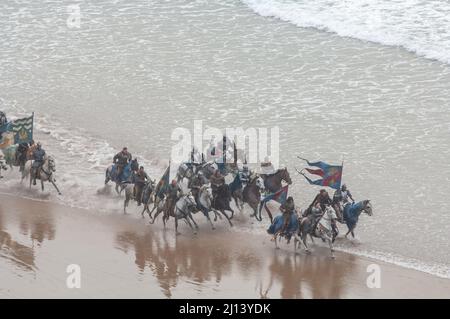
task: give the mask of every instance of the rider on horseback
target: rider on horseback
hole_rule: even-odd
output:
[[[324,213],[326,205],[331,205],[332,203],[332,201],[328,193],[325,189],[321,189],[319,193],[319,195],[318,193],[309,207],[311,208],[316,206],[318,203],[320,206],[320,207]]]
[[[40,142],[38,142],[35,149],[32,154],[32,158],[34,161],[32,165],[32,169],[31,169],[33,181],[33,185],[36,185],[36,178],[37,178],[44,163],[46,154],[44,148],[43,150]]]
[[[191,164],[194,174],[198,171],[199,167],[205,162],[203,153],[200,153],[196,147],[194,146],[191,152],[190,164]]]
[[[8,122],[6,115],[4,112],[0,111],[0,127],[4,125]],[[2,133],[4,133],[0,131],[0,140],[2,137]]]
[[[29,148],[28,143],[20,143],[16,151],[16,162],[19,164],[20,168],[19,170],[21,173],[24,169],[25,163],[28,159],[27,156],[28,150]]]
[[[124,168],[132,159],[132,157],[130,153],[128,151],[127,147],[124,147],[121,152],[117,153],[114,157],[113,159],[113,163],[116,165],[117,171],[116,176],[119,177],[121,176]]]
[[[277,233],[281,234],[285,234],[286,236],[285,232],[287,231],[292,214],[295,212],[295,206],[294,201],[292,196],[288,197],[285,203],[284,203],[280,206],[280,210],[283,214],[283,225],[279,232]],[[289,240],[288,238],[288,242],[289,244]],[[275,234],[274,239],[276,236]]]
[[[220,187],[225,184],[225,179],[222,175],[219,170],[216,170],[214,174],[210,177],[211,186],[213,198],[214,198],[217,196],[217,192]]]
[[[134,190],[133,188],[134,193],[134,197],[137,201],[138,202],[138,206],[140,206],[142,201],[142,192],[147,180],[148,182],[150,179],[145,171],[143,166],[140,166],[139,170],[133,176]]]
[[[247,185],[250,179],[251,172],[250,171],[246,162],[245,164],[244,162],[242,170],[239,171],[239,177],[244,187]]]
[[[165,204],[165,210],[168,215],[174,214],[173,213],[176,203],[179,198],[179,196],[182,192],[182,191],[176,180],[174,179],[168,187],[166,192],[167,198]]]
[[[189,181],[188,186],[191,190],[191,192],[195,199],[198,207],[200,207],[200,204],[198,198],[200,190],[200,189],[205,183],[204,179],[205,179],[204,175],[203,175],[202,171],[200,171]]]

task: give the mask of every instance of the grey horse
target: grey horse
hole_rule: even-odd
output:
[[[39,170],[37,179],[41,180],[41,188],[44,192],[44,182],[48,181],[52,184],[57,191],[60,196],[61,193],[55,182],[55,179],[53,174],[56,170],[56,165],[53,156],[45,156],[44,162]],[[33,177],[31,177],[32,161],[28,161],[25,165],[22,175],[21,181],[29,177],[30,181],[29,187],[31,188]]]
[[[309,235],[315,237],[320,238],[328,243],[330,250],[332,259],[334,258],[333,239],[333,232],[332,225],[333,221],[337,219],[336,211],[328,204],[325,208],[325,212],[320,215],[321,211],[319,208],[314,208],[311,214],[301,219],[300,224],[297,235],[295,237],[295,246],[298,242],[302,243],[307,253],[309,253],[309,249],[307,245],[307,236]],[[319,217],[317,223],[315,222],[317,214]]]
[[[170,217],[174,217],[175,221],[175,227],[176,235],[180,234],[178,231],[178,220],[182,219],[186,221],[186,222],[190,227],[195,235],[197,232],[198,226],[194,219],[193,220],[192,214],[196,209],[196,204],[195,200],[193,196],[189,194],[190,195],[184,195],[179,198],[176,203],[173,212],[169,212],[165,211],[163,217],[164,227],[166,227],[166,223]],[[192,221],[196,229],[192,226],[191,221]]]

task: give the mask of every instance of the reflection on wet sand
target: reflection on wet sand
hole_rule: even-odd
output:
[[[122,231],[117,234],[115,241],[117,247],[127,253],[133,251],[135,255],[135,262],[141,275],[148,268],[157,280],[164,295],[169,298],[173,295],[172,290],[179,284],[180,280],[189,282],[197,286],[200,291],[203,285],[229,280],[238,282],[243,278],[254,277],[259,284],[255,284],[255,297],[266,298],[270,297],[279,298],[340,298],[343,288],[343,280],[347,273],[353,271],[352,261],[344,265],[317,256],[295,255],[286,250],[274,251],[270,248],[246,246],[238,245],[220,239],[221,234],[206,234],[207,238],[173,237],[172,233],[148,230],[145,234],[139,234],[133,231]],[[230,234],[224,234],[224,238],[229,239]]]
[[[157,279],[163,292],[166,297],[172,297],[171,288],[176,287],[179,278],[186,278],[194,283],[201,284],[205,282],[213,281],[220,282],[224,274],[229,274],[232,268],[232,259],[230,255],[230,249],[223,247],[214,247],[210,245],[205,246],[203,241],[199,242],[194,239],[178,238],[173,240],[172,244],[168,239],[169,235],[165,233],[147,232],[143,236],[131,231],[122,231],[116,237],[117,246],[127,252],[133,248],[135,255],[135,262],[140,272],[144,273],[145,268],[148,267]]]
[[[0,207],[0,257],[9,260],[22,269],[29,271],[35,271],[36,267],[35,262],[35,241],[37,241],[39,246],[44,242],[45,239],[52,240],[55,238],[55,226],[52,213],[48,211],[42,211],[37,214],[27,214],[18,210],[17,218],[21,234],[28,236],[31,240],[31,245],[27,245],[19,242],[19,239],[13,239],[9,232],[6,231],[7,227],[5,218],[5,214],[2,207]]]

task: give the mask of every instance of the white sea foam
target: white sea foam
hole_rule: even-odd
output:
[[[357,0],[353,1],[331,0],[241,0],[257,13],[265,17],[275,17],[302,27],[310,27],[337,34],[344,37],[350,37],[391,46],[401,46],[410,51],[430,59],[435,59],[450,64],[450,2],[446,0],[423,1],[417,0]]]

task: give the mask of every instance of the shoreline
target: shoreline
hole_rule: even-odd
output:
[[[293,245],[280,244],[281,250],[275,250],[269,236],[250,234],[229,229],[224,221],[218,221],[213,232],[199,215],[195,217],[199,222],[200,229],[198,235],[193,235],[184,223],[180,223],[181,236],[174,235],[173,219],[168,222],[168,228],[164,232],[160,218],[153,226],[133,216],[136,209],[130,209],[130,215],[112,214],[108,216],[97,216],[87,210],[72,208],[48,202],[38,201],[0,194],[0,283],[0,298],[237,298],[446,298],[450,293],[450,280],[372,259],[338,251],[335,260],[330,259],[328,248],[313,246],[312,255],[306,255],[302,250],[298,255],[294,254]],[[69,264],[79,264],[81,269],[81,289],[68,289],[66,285],[67,274],[66,269]],[[377,264],[381,272],[381,288],[367,288],[368,265]]]

